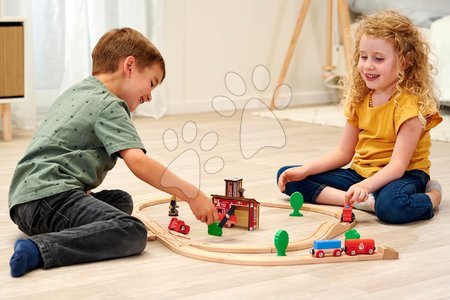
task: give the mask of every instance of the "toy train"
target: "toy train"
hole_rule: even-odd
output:
[[[374,254],[376,248],[375,243],[373,239],[346,239],[343,248],[341,244],[341,240],[335,239],[333,240],[318,240],[314,241],[313,249],[310,250],[310,253],[315,257],[321,258],[325,256],[341,256],[342,252],[345,252],[345,254],[352,256],[359,254]]]
[[[321,258],[325,256],[341,256],[343,249],[341,246],[341,241],[336,239],[334,240],[315,240],[314,242],[313,249],[310,250],[310,252],[313,256]]]
[[[343,211],[341,217],[341,222],[346,222],[351,223],[355,221],[355,216],[353,212],[352,211],[352,206],[348,205],[350,204],[345,204],[343,208]]]
[[[174,231],[184,234],[188,234],[190,230],[190,226],[185,224],[185,222],[174,217],[173,217],[170,222],[168,226],[168,229]]]

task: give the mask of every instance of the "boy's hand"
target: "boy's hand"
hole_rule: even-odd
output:
[[[307,177],[307,175],[304,171],[304,168],[300,166],[301,167],[296,167],[290,168],[286,170],[280,175],[278,183],[278,186],[281,192],[285,192],[285,185],[290,182],[294,181],[298,181],[303,179]]]
[[[127,165],[130,170],[139,178],[152,186],[157,188],[187,202],[196,218],[201,221],[207,223],[208,225],[218,220],[219,217],[216,209],[209,198],[196,187],[177,176],[160,163],[146,156],[144,152],[140,149],[133,148],[120,151],[120,155]]]
[[[207,198],[202,192],[196,198],[189,201],[188,203],[192,211],[196,218],[202,222],[204,222],[208,225],[218,220],[219,218],[217,211],[214,205],[212,204],[211,199]]]

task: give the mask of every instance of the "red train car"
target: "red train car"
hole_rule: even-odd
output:
[[[343,210],[341,217],[341,222],[347,222],[351,223],[355,220],[355,216],[353,212],[352,211],[352,206],[345,204]]]
[[[359,254],[370,254],[368,255],[374,254],[376,247],[375,248],[375,243],[373,239],[346,239],[345,242],[344,248],[344,252],[348,255],[353,256]]]
[[[170,222],[168,226],[168,229],[171,230],[184,234],[188,234],[190,230],[190,226],[185,224],[185,222],[174,217],[173,217]]]

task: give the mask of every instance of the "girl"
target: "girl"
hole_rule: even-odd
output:
[[[278,172],[278,185],[281,191],[288,195],[298,191],[302,193],[305,200],[314,203],[337,205],[351,204],[358,208],[374,211],[379,219],[386,222],[399,224],[432,218],[434,214],[433,209],[439,207],[442,190],[440,184],[429,177],[430,165],[429,155],[431,146],[430,129],[439,124],[442,120],[438,112],[438,102],[434,93],[431,75],[432,66],[428,62],[429,45],[409,19],[393,11],[386,11],[364,17],[356,24],[354,54],[352,59],[353,71],[349,74],[343,99],[346,122],[339,145],[333,150],[319,159],[302,166],[284,166]],[[351,162],[350,168],[340,168]]]

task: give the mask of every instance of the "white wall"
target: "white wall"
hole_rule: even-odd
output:
[[[264,100],[268,105],[274,91],[300,8],[303,0],[189,0],[185,1],[175,0],[159,0],[163,8],[163,16],[157,15],[154,20],[156,24],[154,34],[155,42],[165,58],[167,66],[167,76],[161,88],[157,90],[155,97],[159,97],[167,106],[167,114],[192,112],[212,111],[212,98],[219,95],[227,96],[234,101],[238,108],[242,108],[247,100],[254,97]],[[335,98],[335,91],[325,88],[323,82],[323,66],[325,62],[325,43],[326,1],[312,1],[311,6],[303,27],[285,82],[292,88],[293,104],[314,104],[330,102]],[[225,86],[225,75],[231,71],[240,74],[247,84],[247,93],[241,97],[233,96]],[[264,65],[271,74],[270,86],[262,93],[252,87],[252,71],[258,65]],[[60,92],[59,89],[45,90],[41,89],[36,91],[37,107],[38,113],[44,114]],[[28,0],[12,0],[4,3],[4,11],[19,15],[30,8]],[[133,24],[121,24],[129,26]]]
[[[186,1],[166,0],[162,37],[162,44],[158,45],[167,63],[167,77],[163,84],[168,105],[168,114],[212,110],[211,101],[215,95],[229,96],[240,107],[244,106],[244,101],[254,97],[262,99],[269,103],[276,86],[279,74],[291,37],[302,1],[294,0],[275,1],[271,0],[192,0]],[[330,102],[336,94],[323,86],[323,66],[325,62],[325,43],[326,1],[312,1],[311,7],[303,26],[294,56],[291,63],[285,83],[292,87],[294,104],[305,104]],[[225,76],[230,70],[240,74],[247,84],[247,93],[238,99],[227,90],[224,83]],[[267,66],[271,76],[271,81],[267,90],[262,93],[252,87],[251,78],[254,67],[260,64]]]

